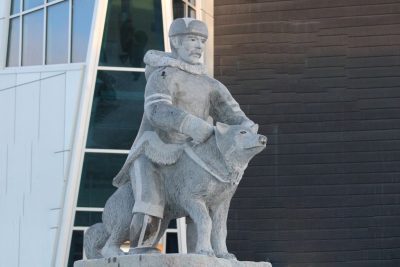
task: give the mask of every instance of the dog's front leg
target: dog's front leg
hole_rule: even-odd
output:
[[[226,244],[227,230],[227,219],[230,201],[232,199],[230,198],[225,200],[217,205],[211,209],[212,227],[211,237],[212,247],[217,257],[221,258],[230,259],[236,259],[234,254],[228,252]]]
[[[212,223],[209,214],[208,210],[203,201],[192,199],[185,201],[186,209],[190,217],[193,221],[195,225],[197,238],[196,243],[195,253],[207,255],[211,256],[215,256],[211,246],[211,233]]]

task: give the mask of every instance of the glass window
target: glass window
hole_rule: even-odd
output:
[[[43,56],[43,10],[39,10],[28,14],[23,16],[23,27],[22,63],[23,66],[34,65],[38,65],[42,64]]]
[[[10,14],[12,15],[20,12],[20,0],[12,0],[11,5],[11,10]]]
[[[71,245],[69,258],[67,267],[73,267],[75,261],[80,260],[83,258],[83,248],[82,250],[83,244],[84,233],[85,232],[81,231],[74,230],[72,234]]]
[[[77,211],[75,217],[74,227],[75,226],[79,226],[88,227],[93,225],[94,224],[102,221],[102,212],[87,212]]]
[[[108,154],[86,153],[85,155],[78,199],[78,207],[96,207],[103,208],[108,198],[117,189],[112,186],[112,180],[117,173],[118,173],[126,159],[127,155],[125,154]]]
[[[98,71],[90,121],[87,143],[88,148],[128,149],[130,148],[139,129],[143,114],[144,104],[144,92],[146,80],[143,72],[127,72],[105,71]]]
[[[177,222],[174,218],[174,220],[171,220],[168,226],[168,228],[173,229],[177,229]]]
[[[47,11],[47,29],[46,60],[46,64],[53,64],[68,63],[68,39],[69,7],[69,1],[65,1],[58,4],[50,6]]]
[[[73,62],[85,62],[87,51],[94,5],[95,0],[65,0],[61,1],[55,0],[11,0],[11,7],[10,14],[14,17],[10,21],[9,39],[7,57],[7,67],[12,66],[23,66],[66,63]],[[22,40],[19,40],[20,28],[22,29]],[[21,12],[20,4],[23,4],[25,12]],[[18,24],[22,22],[22,28]],[[45,17],[43,13],[48,13]],[[22,46],[17,44],[22,43]],[[69,60],[70,51],[71,55]]]
[[[24,11],[38,6],[44,4],[44,0],[23,0],[24,4],[23,3],[24,9]]]
[[[194,9],[189,6],[188,7],[188,17],[192,18],[196,18],[196,13],[195,9]]]
[[[177,233],[167,233],[166,236],[166,253],[179,253],[178,248],[178,242]]]
[[[106,23],[104,31],[103,41],[100,59],[100,65],[107,66],[144,67],[143,58],[145,52],[150,49],[164,50],[162,13],[160,0],[149,0],[145,1],[129,0],[117,0],[109,2]]]
[[[183,0],[174,0],[173,3],[173,15],[174,19],[179,18],[185,17],[184,16],[184,7],[185,7],[183,2],[181,1]]]
[[[86,60],[86,56],[91,27],[91,23],[92,19],[94,4],[94,0],[74,0],[72,8],[72,48],[71,61],[75,63],[76,62],[83,62]]]
[[[10,20],[9,33],[8,47],[7,60],[7,66],[18,66],[19,64],[19,46],[20,22],[20,18],[18,17]]]
[[[173,0],[173,15],[174,19],[178,18],[187,17],[196,18],[196,1],[194,0]]]

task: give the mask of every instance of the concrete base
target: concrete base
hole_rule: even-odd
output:
[[[108,258],[89,260],[81,260],[75,262],[74,267],[204,267],[208,266],[217,267],[273,267],[269,262],[257,262],[243,261],[229,260],[206,256],[205,255],[189,254],[149,254],[143,255],[130,255]]]

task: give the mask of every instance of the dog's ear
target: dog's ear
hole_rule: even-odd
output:
[[[258,124],[254,124],[250,127],[251,129],[251,131],[255,134],[259,133],[258,132],[259,126]]]
[[[225,134],[228,131],[229,127],[229,125],[222,123],[218,122],[216,123],[216,127],[217,131],[221,134]]]

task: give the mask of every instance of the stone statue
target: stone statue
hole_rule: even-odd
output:
[[[206,25],[202,21],[186,18],[173,20],[169,31],[172,53],[166,53],[159,51],[148,51],[145,56],[147,85],[145,91],[144,115],[140,129],[124,165],[112,182],[118,189],[107,201],[103,214],[103,222],[90,227],[85,235],[84,247],[88,258],[110,257],[123,254],[119,246],[128,239],[131,245],[130,254],[137,254],[157,252],[156,245],[166,229],[170,220],[182,217],[188,217],[188,248],[189,252],[231,259],[236,257],[229,253],[226,246],[226,222],[230,201],[251,158],[264,149],[267,141],[266,137],[257,134],[258,125],[247,118],[225,86],[206,74],[201,58],[208,33]]]

